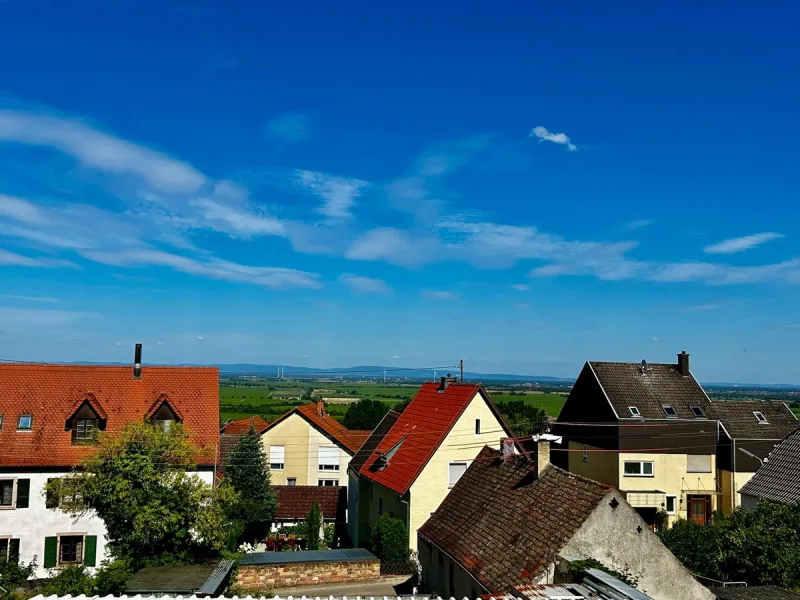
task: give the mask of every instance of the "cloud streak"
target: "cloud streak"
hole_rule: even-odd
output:
[[[577,151],[578,148],[565,133],[554,133],[542,126],[537,126],[532,129],[528,137],[535,137],[539,139],[539,142],[546,141],[561,145],[565,145],[569,151]]]
[[[320,172],[298,169],[295,173],[296,181],[302,188],[322,198],[324,202],[318,209],[321,214],[331,219],[339,219],[351,217],[351,210],[360,194],[362,189],[368,185],[366,181],[353,178],[339,177]]]
[[[353,290],[359,293],[370,294],[372,293],[388,295],[392,293],[392,291],[385,281],[378,279],[361,276],[353,274],[344,274],[340,276],[339,280]]]
[[[704,252],[711,254],[732,254],[746,251],[771,241],[783,238],[783,234],[772,232],[764,232],[756,234],[735,238],[728,239],[706,247],[704,248]]]

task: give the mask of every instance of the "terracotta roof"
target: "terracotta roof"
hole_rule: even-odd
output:
[[[796,430],[779,444],[770,454],[768,458],[748,482],[739,490],[743,494],[777,502],[794,503],[800,503],[800,430]]]
[[[431,517],[419,530],[420,536],[434,543],[457,561],[491,593],[501,593],[523,585],[533,584],[604,498],[612,491],[610,487],[551,466],[538,478],[536,462],[516,454],[503,459],[499,451],[485,447]]]
[[[504,422],[481,385],[452,383],[439,393],[440,383],[424,383],[409,404],[360,470],[360,475],[374,481],[399,494],[404,494],[417,478],[466,407],[477,394],[483,394],[500,421]],[[387,465],[378,471],[374,466],[379,456],[391,450],[395,451]]]
[[[774,586],[748,586],[734,587],[727,587],[711,588],[711,591],[721,600],[800,600],[800,593]]]
[[[248,434],[251,424],[255,427],[256,433],[260,434],[268,428],[269,423],[260,416],[256,415],[236,420],[232,420],[223,426],[220,431],[221,434],[239,435]]]
[[[695,406],[705,409],[711,402],[693,375],[683,376],[678,372],[676,364],[647,363],[643,374],[641,363],[630,363],[589,361],[590,365],[613,407],[620,418],[631,418],[629,407],[634,406],[639,409],[641,417],[648,419],[662,419],[666,418],[662,405],[671,404],[675,410],[679,419],[696,419],[690,407]]]
[[[400,416],[400,413],[393,410],[389,410],[367,439],[362,445],[358,452],[354,455],[350,462],[349,467],[358,473],[391,428]]]
[[[372,431],[360,430],[349,430],[325,411],[323,405],[321,414],[318,402],[310,402],[292,409],[267,426],[262,433],[272,428],[293,414],[300,415],[329,437],[352,455],[356,453],[369,436]]]
[[[712,401],[708,416],[721,422],[729,436],[736,439],[769,439],[780,440],[798,428],[800,424],[790,409],[782,402],[756,401]],[[760,412],[767,419],[767,423],[759,423],[753,412]]]
[[[275,519],[288,520],[304,520],[313,503],[317,502],[325,520],[334,520],[338,517],[343,516],[346,505],[346,487],[318,486],[271,486],[276,491],[278,505],[275,515]]]
[[[77,465],[94,447],[83,445],[71,445],[71,430],[65,430],[66,422],[87,399],[96,410],[99,405],[106,418],[106,432],[118,431],[125,423],[144,419],[146,414],[165,399],[177,414],[182,415],[184,426],[197,446],[210,448],[199,462],[214,465],[219,437],[219,385],[217,368],[144,366],[140,380],[134,379],[131,366],[66,365],[46,364],[0,364],[0,412],[4,417],[0,437],[0,466],[28,466],[69,467]],[[19,415],[33,414],[32,431],[16,431]]]

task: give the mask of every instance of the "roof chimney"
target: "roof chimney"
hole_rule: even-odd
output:
[[[324,400],[318,400],[316,404],[317,410],[317,412],[320,417],[324,417],[325,415],[324,404]]]
[[[142,369],[141,365],[142,347],[142,343],[136,343],[135,346],[135,355],[134,362],[133,375],[135,379],[141,379],[141,373]]]
[[[686,377],[690,375],[689,366],[689,354],[683,351],[677,355],[678,359],[677,368],[678,371],[682,376]]]
[[[453,378],[449,372],[446,376],[440,377],[440,387],[436,390],[440,393],[444,392],[449,385],[456,382],[456,378]]]
[[[544,472],[550,465],[550,446],[551,442],[561,444],[563,439],[562,437],[547,433],[532,436],[532,440],[536,443],[537,476],[541,477]]]

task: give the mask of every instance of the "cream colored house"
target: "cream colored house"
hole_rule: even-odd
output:
[[[277,486],[347,486],[347,470],[351,459],[369,435],[369,431],[348,430],[325,411],[324,402],[319,401],[294,408],[266,427],[261,435],[261,440],[270,465],[271,483]]]
[[[417,531],[438,507],[484,446],[500,449],[501,440],[513,435],[482,385],[456,383],[448,378],[442,378],[441,383],[425,383],[401,415],[388,415],[391,426],[382,431],[380,425],[364,447],[364,455],[356,458],[357,470],[349,469],[349,533],[354,546],[369,546],[371,532],[381,515],[389,513],[403,520],[409,529],[409,546],[414,550],[417,546]]]

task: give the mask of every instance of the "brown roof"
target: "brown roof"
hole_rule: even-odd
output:
[[[219,381],[217,368],[144,366],[139,380],[134,378],[131,366],[37,364],[1,364],[0,369],[0,414],[5,417],[0,433],[0,466],[16,466],[72,467],[93,451],[93,446],[72,444],[71,433],[65,424],[86,400],[105,421],[106,432],[113,432],[130,422],[143,420],[166,402],[181,419],[194,444],[205,449],[198,462],[205,465],[213,465],[216,460],[216,448],[219,443]],[[33,415],[32,431],[17,431],[19,415]]]
[[[346,487],[318,486],[272,486],[276,492],[278,505],[275,515],[275,519],[288,520],[301,520],[305,518],[313,503],[317,502],[325,520],[334,520],[339,516],[343,514],[346,506]]]
[[[796,430],[779,444],[770,454],[768,458],[751,479],[740,490],[742,494],[779,502],[794,503],[800,503],[800,430]]]
[[[352,455],[356,453],[372,432],[365,430],[349,430],[325,411],[323,401],[307,403],[294,408],[286,413],[263,429],[262,434],[293,414],[298,414]]]
[[[641,363],[630,363],[590,361],[590,365],[619,418],[631,418],[629,407],[634,406],[639,409],[642,418],[661,419],[667,418],[662,405],[669,404],[673,406],[677,414],[677,418],[686,419],[696,418],[689,407],[696,406],[705,409],[710,402],[703,389],[692,375],[682,376],[674,364],[647,363],[643,373]]]
[[[351,460],[349,465],[357,474],[394,424],[401,414],[393,410],[389,410]]]
[[[791,591],[775,586],[742,586],[740,587],[727,587],[711,588],[711,591],[721,600],[800,600],[800,593]]]
[[[268,426],[270,424],[259,415],[252,416],[230,421],[221,427],[220,434],[230,434],[235,435],[239,434],[243,435],[248,433],[251,425],[255,427],[256,433],[261,434]]]
[[[499,451],[485,447],[433,515],[419,530],[420,535],[438,546],[457,561],[491,593],[501,593],[519,586],[534,583],[540,573],[554,561],[557,555],[598,505],[611,491],[610,487],[551,466],[537,479],[535,462],[516,454],[503,459]]]
[[[709,417],[720,421],[731,438],[740,439],[768,439],[781,440],[800,426],[792,411],[782,402],[756,401],[718,401],[712,401]],[[753,412],[761,412],[767,420],[767,423],[759,423]]]

